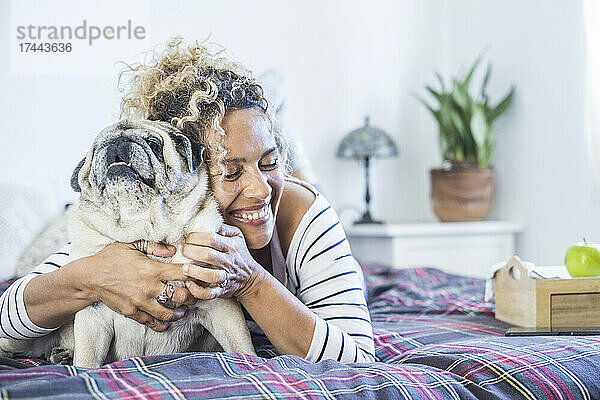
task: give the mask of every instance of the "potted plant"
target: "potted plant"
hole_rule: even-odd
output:
[[[426,85],[428,91],[439,104],[436,109],[423,99],[419,99],[435,117],[439,125],[439,142],[442,159],[442,168],[434,168],[430,170],[431,178],[431,193],[434,212],[442,222],[471,221],[485,220],[491,209],[494,190],[494,171],[490,164],[490,159],[496,142],[493,125],[497,118],[505,112],[511,104],[515,91],[514,87],[495,105],[491,105],[486,90],[492,67],[488,64],[478,97],[471,96],[469,88],[473,75],[479,64],[478,58],[463,79],[453,78],[450,86],[446,86],[440,74],[436,74],[441,86],[439,92]]]

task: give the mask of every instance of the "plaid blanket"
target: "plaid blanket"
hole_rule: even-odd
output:
[[[176,398],[287,399],[312,398],[479,399],[600,399],[600,337],[504,337],[506,325],[494,319],[494,305],[483,301],[483,281],[447,274],[431,268],[399,270],[372,265],[365,268],[378,362],[370,364],[341,364],[332,360],[310,363],[296,356],[278,355],[265,337],[258,335],[253,338],[259,357],[222,353],[192,353],[136,358],[114,363],[95,369],[84,369],[67,366],[46,365],[40,360],[0,360],[0,393],[3,398],[144,398],[153,399]]]

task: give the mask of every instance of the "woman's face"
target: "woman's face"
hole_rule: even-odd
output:
[[[248,248],[257,249],[264,247],[270,242],[275,224],[275,220],[284,184],[282,168],[279,164],[279,155],[274,137],[269,130],[269,121],[262,111],[257,109],[242,109],[228,112],[223,119],[221,125],[226,134],[223,145],[227,152],[224,162],[226,172],[224,176],[219,168],[211,165],[212,184],[215,196],[227,224],[237,226],[243,232]]]

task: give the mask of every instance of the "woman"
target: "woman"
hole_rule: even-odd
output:
[[[167,330],[169,322],[182,317],[185,308],[170,310],[160,305],[155,298],[164,289],[161,280],[186,280],[186,288],[177,288],[173,300],[190,306],[198,299],[209,299],[219,296],[235,296],[280,354],[294,354],[315,362],[326,358],[345,362],[374,362],[374,345],[360,268],[353,258],[338,217],[326,200],[307,184],[284,176],[285,145],[263,91],[248,71],[198,44],[185,48],[178,39],[170,42],[164,54],[156,61],[133,68],[129,91],[123,99],[122,110],[125,115],[168,121],[207,146],[212,189],[226,222],[218,233],[197,232],[188,235],[182,250],[184,256],[201,264],[168,264],[149,259],[132,244],[113,243],[95,255],[67,263],[69,245],[50,257],[33,273],[14,283],[1,298],[0,334],[6,337],[21,338],[41,336],[57,328],[76,312],[99,300],[114,310],[158,331]],[[164,257],[172,255],[174,248],[150,242],[146,253]]]

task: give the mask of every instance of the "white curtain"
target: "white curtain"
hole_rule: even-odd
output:
[[[592,194],[595,201],[600,202],[600,0],[583,0],[583,12],[585,35],[585,70],[584,93],[585,98],[584,103],[584,125],[588,156],[588,163],[590,170],[590,174],[592,181]]]

